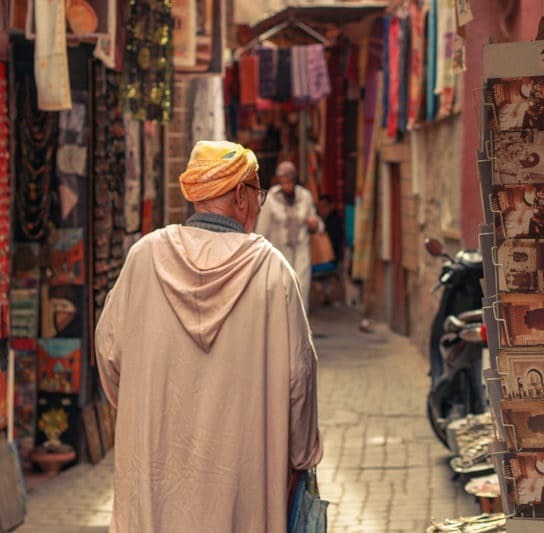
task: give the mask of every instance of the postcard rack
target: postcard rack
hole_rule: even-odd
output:
[[[536,530],[535,520],[544,522],[544,62],[540,59],[544,49],[544,41],[516,43],[490,44],[484,48],[484,81],[481,89],[479,110],[480,138],[477,160],[484,220],[480,227],[480,247],[483,258],[483,312],[488,335],[489,367],[483,370],[494,427],[494,441],[489,448],[500,483],[503,507],[508,516],[507,531],[513,533]],[[516,61],[506,61],[505,57],[515,57]]]

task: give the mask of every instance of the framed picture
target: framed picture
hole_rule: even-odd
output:
[[[93,405],[88,405],[82,408],[82,415],[88,450],[91,463],[96,465],[103,457],[103,450],[100,437],[95,410]]]

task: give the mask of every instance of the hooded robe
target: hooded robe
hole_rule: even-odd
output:
[[[117,409],[114,488],[115,496],[111,530],[117,532],[282,533],[286,528],[289,469],[307,469],[319,462],[322,452],[317,424],[316,355],[295,274],[283,256],[262,237],[255,234],[217,233],[193,227],[172,225],[147,235],[132,247],[122,271],[108,298],[97,327],[95,344],[99,371],[107,397]]]

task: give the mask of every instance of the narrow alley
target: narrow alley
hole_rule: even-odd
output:
[[[407,339],[390,332],[384,325],[377,325],[374,333],[358,332],[359,315],[355,311],[331,307],[320,309],[311,320],[320,360],[319,377],[320,424],[324,438],[325,456],[318,470],[321,495],[332,503],[329,508],[329,532],[363,532],[367,533],[424,532],[431,516],[439,518],[478,513],[479,509],[473,498],[465,494],[461,483],[453,480],[447,463],[448,453],[432,434],[425,415],[425,394],[428,381],[426,362]],[[95,467],[86,464],[78,465],[29,494],[27,522],[18,530],[22,533],[101,533],[107,531],[112,502],[111,473],[114,458],[111,453]]]

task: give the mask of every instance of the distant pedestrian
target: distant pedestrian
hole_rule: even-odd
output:
[[[186,200],[194,202],[195,213],[184,226],[174,224],[149,234],[132,247],[116,284],[109,294],[95,333],[96,356],[105,393],[118,411],[115,450],[114,508],[110,532],[198,532],[231,533],[286,532],[290,472],[308,469],[319,463],[322,451],[317,422],[316,354],[294,273],[284,257],[261,236],[251,233],[267,192],[259,188],[258,163],[253,152],[233,143],[201,141],[194,146],[187,169],[179,178]]]
[[[324,222],[325,230],[328,235],[332,245],[335,256],[335,261],[338,265],[343,259],[344,253],[344,224],[342,218],[336,209],[330,195],[320,195],[317,210],[318,214]]]
[[[279,184],[272,186],[269,191],[267,203],[263,207],[258,219],[256,231],[269,239],[276,248],[280,250],[296,272],[299,280],[305,309],[309,309],[311,274],[310,234],[319,231],[324,231],[323,221],[317,216],[312,196],[308,190],[296,183],[297,177],[296,169],[293,163],[288,160],[279,164],[276,170],[276,174]]]

